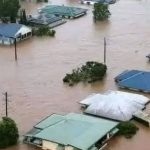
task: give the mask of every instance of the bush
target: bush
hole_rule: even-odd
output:
[[[119,131],[118,134],[123,135],[127,138],[131,138],[134,134],[135,135],[138,129],[138,127],[134,124],[130,122],[121,122],[118,126]]]
[[[1,122],[0,120],[0,148],[5,148],[9,146],[17,144],[18,138],[19,138],[18,129],[15,122],[11,119],[7,117],[3,117],[2,120]]]
[[[108,5],[107,4],[99,3],[95,3],[94,6],[94,10],[93,13],[95,22],[97,20],[105,20],[109,18],[110,14],[109,10],[108,9]]]
[[[102,80],[104,76],[106,73],[107,68],[106,65],[102,64],[102,63],[90,61],[91,62],[86,62],[86,64],[81,66],[81,68],[74,69],[71,74],[65,74],[67,75],[63,78],[63,82],[69,83],[69,85],[72,85],[81,81],[84,81],[89,83],[94,82],[100,80]]]
[[[55,30],[51,30],[48,26],[41,26],[39,27],[33,28],[33,35],[40,36],[55,36],[56,31]]]

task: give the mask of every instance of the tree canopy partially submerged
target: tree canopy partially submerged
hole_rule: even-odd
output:
[[[56,31],[51,29],[47,26],[42,26],[34,28],[33,29],[33,35],[40,36],[55,36]]]
[[[0,148],[5,148],[9,146],[11,146],[17,144],[18,138],[19,138],[18,129],[15,122],[10,118],[6,117],[3,117],[1,122],[0,120]]]
[[[93,10],[94,19],[95,21],[100,20],[105,20],[109,18],[110,14],[110,13],[108,9],[108,5],[103,3],[95,3],[94,6],[94,12]]]
[[[102,80],[105,74],[106,74],[107,66],[104,64],[98,62],[90,61],[88,62],[86,62],[86,64],[81,66],[81,68],[73,69],[72,73],[70,74],[65,74],[67,75],[63,78],[63,82],[68,83],[70,86],[81,81],[87,82],[89,83],[94,82],[100,80]]]
[[[135,135],[138,129],[138,127],[136,125],[129,121],[125,122],[121,122],[118,126],[119,132],[118,134],[123,135],[127,138],[131,138],[134,134]]]

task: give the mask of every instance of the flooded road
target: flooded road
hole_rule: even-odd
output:
[[[52,113],[57,113],[80,112],[80,105],[77,103],[93,92],[103,92],[111,89],[116,90],[117,88],[113,79],[119,73],[126,69],[131,69],[150,70],[150,64],[145,56],[150,53],[150,29],[150,0],[120,0],[115,4],[110,6],[110,10],[112,14],[108,21],[94,23],[92,17],[92,6],[80,5],[77,0],[52,0],[51,4],[64,4],[84,7],[89,9],[87,15],[75,20],[68,20],[67,23],[56,28],[56,35],[54,38],[48,37],[44,37],[40,38],[36,37],[22,42],[17,45],[18,57],[18,61],[15,63],[14,54],[14,46],[0,46],[0,109],[0,116],[5,115],[5,102],[3,93],[7,91],[9,96],[8,112],[9,116],[16,120],[21,135],[27,132],[33,125]],[[104,81],[91,84],[79,84],[73,87],[69,87],[62,82],[63,77],[74,68],[90,60],[103,62],[103,39],[105,36],[107,40],[107,58],[106,62],[108,67],[107,75]],[[149,129],[140,125],[140,129],[135,137],[129,140],[128,139],[115,137],[109,144],[109,150],[149,150],[150,144],[150,129]],[[30,3],[28,4],[24,2],[22,6],[27,9],[28,13],[36,13],[36,8],[41,7],[43,4]],[[8,150],[31,150],[35,149],[22,144],[18,146],[9,148]]]

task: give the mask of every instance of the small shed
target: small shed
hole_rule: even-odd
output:
[[[80,102],[80,104],[88,106],[87,107],[87,108],[84,112],[88,114],[89,114],[102,117],[120,121],[127,121],[131,119],[133,115],[136,111],[141,110],[145,108],[147,103],[149,102],[149,98],[146,97],[142,95],[129,93],[125,92],[117,91],[109,91],[103,94],[93,94],[92,96],[88,97]]]
[[[125,71],[116,77],[115,76],[115,80],[118,86],[122,88],[125,88],[138,91],[147,92],[149,93],[150,91],[150,72],[146,71],[134,70],[127,70]]]
[[[53,150],[90,150],[94,149],[96,150],[96,143],[98,142],[101,148],[118,130],[116,127],[118,124],[118,122],[100,118],[98,118],[86,115],[74,113],[70,113],[66,115],[53,114],[50,116],[46,118],[34,126],[32,130],[25,135],[24,140],[25,143],[32,144],[42,148],[42,149]]]
[[[10,45],[14,43],[14,42],[15,37],[17,42],[18,41],[24,40],[31,37],[32,35],[32,29],[26,26],[21,24],[11,23],[5,24],[7,23],[1,23],[0,26],[0,44],[5,45]]]

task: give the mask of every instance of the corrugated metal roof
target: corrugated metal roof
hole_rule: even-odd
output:
[[[130,70],[126,70],[122,72],[122,73],[115,77],[115,81],[118,82],[120,81],[128,78],[131,77],[131,76],[136,74],[140,72],[137,70],[128,71]]]
[[[39,124],[37,125],[44,124],[44,128],[46,126],[48,127],[46,128],[34,136],[37,138],[44,139],[53,142],[65,145],[69,145],[77,148],[85,150],[89,148],[99,140],[117,125],[118,125],[118,122],[100,118],[93,117],[81,114],[70,113],[70,114],[64,116],[63,115],[61,120],[60,117],[61,118],[60,115],[53,115],[44,120]],[[52,120],[56,120],[59,122],[54,121],[51,122],[51,118],[52,116]],[[60,121],[58,121],[59,119],[60,119]],[[51,124],[54,123],[55,122],[55,124]]]
[[[47,128],[47,127],[57,123],[60,121],[61,121],[65,118],[61,115],[56,114],[52,114],[52,115],[46,118],[34,126],[36,128],[43,129]]]
[[[59,17],[52,14],[45,14],[45,15],[31,16],[28,18],[28,22],[36,24],[47,25],[51,24],[58,21],[62,21],[62,17]]]
[[[63,6],[55,5],[48,5],[46,6],[40,10],[41,13],[52,14],[63,16],[67,16],[74,17],[81,14],[86,12],[88,10],[86,9],[76,7],[72,7],[61,5]]]
[[[118,80],[118,86],[127,88],[132,89],[139,90],[145,92],[150,92],[150,72],[135,70],[131,70],[123,74],[118,77],[115,78]]]
[[[14,23],[10,23],[6,24],[2,23],[0,25],[0,36],[9,37],[15,37],[15,35],[23,25]]]

